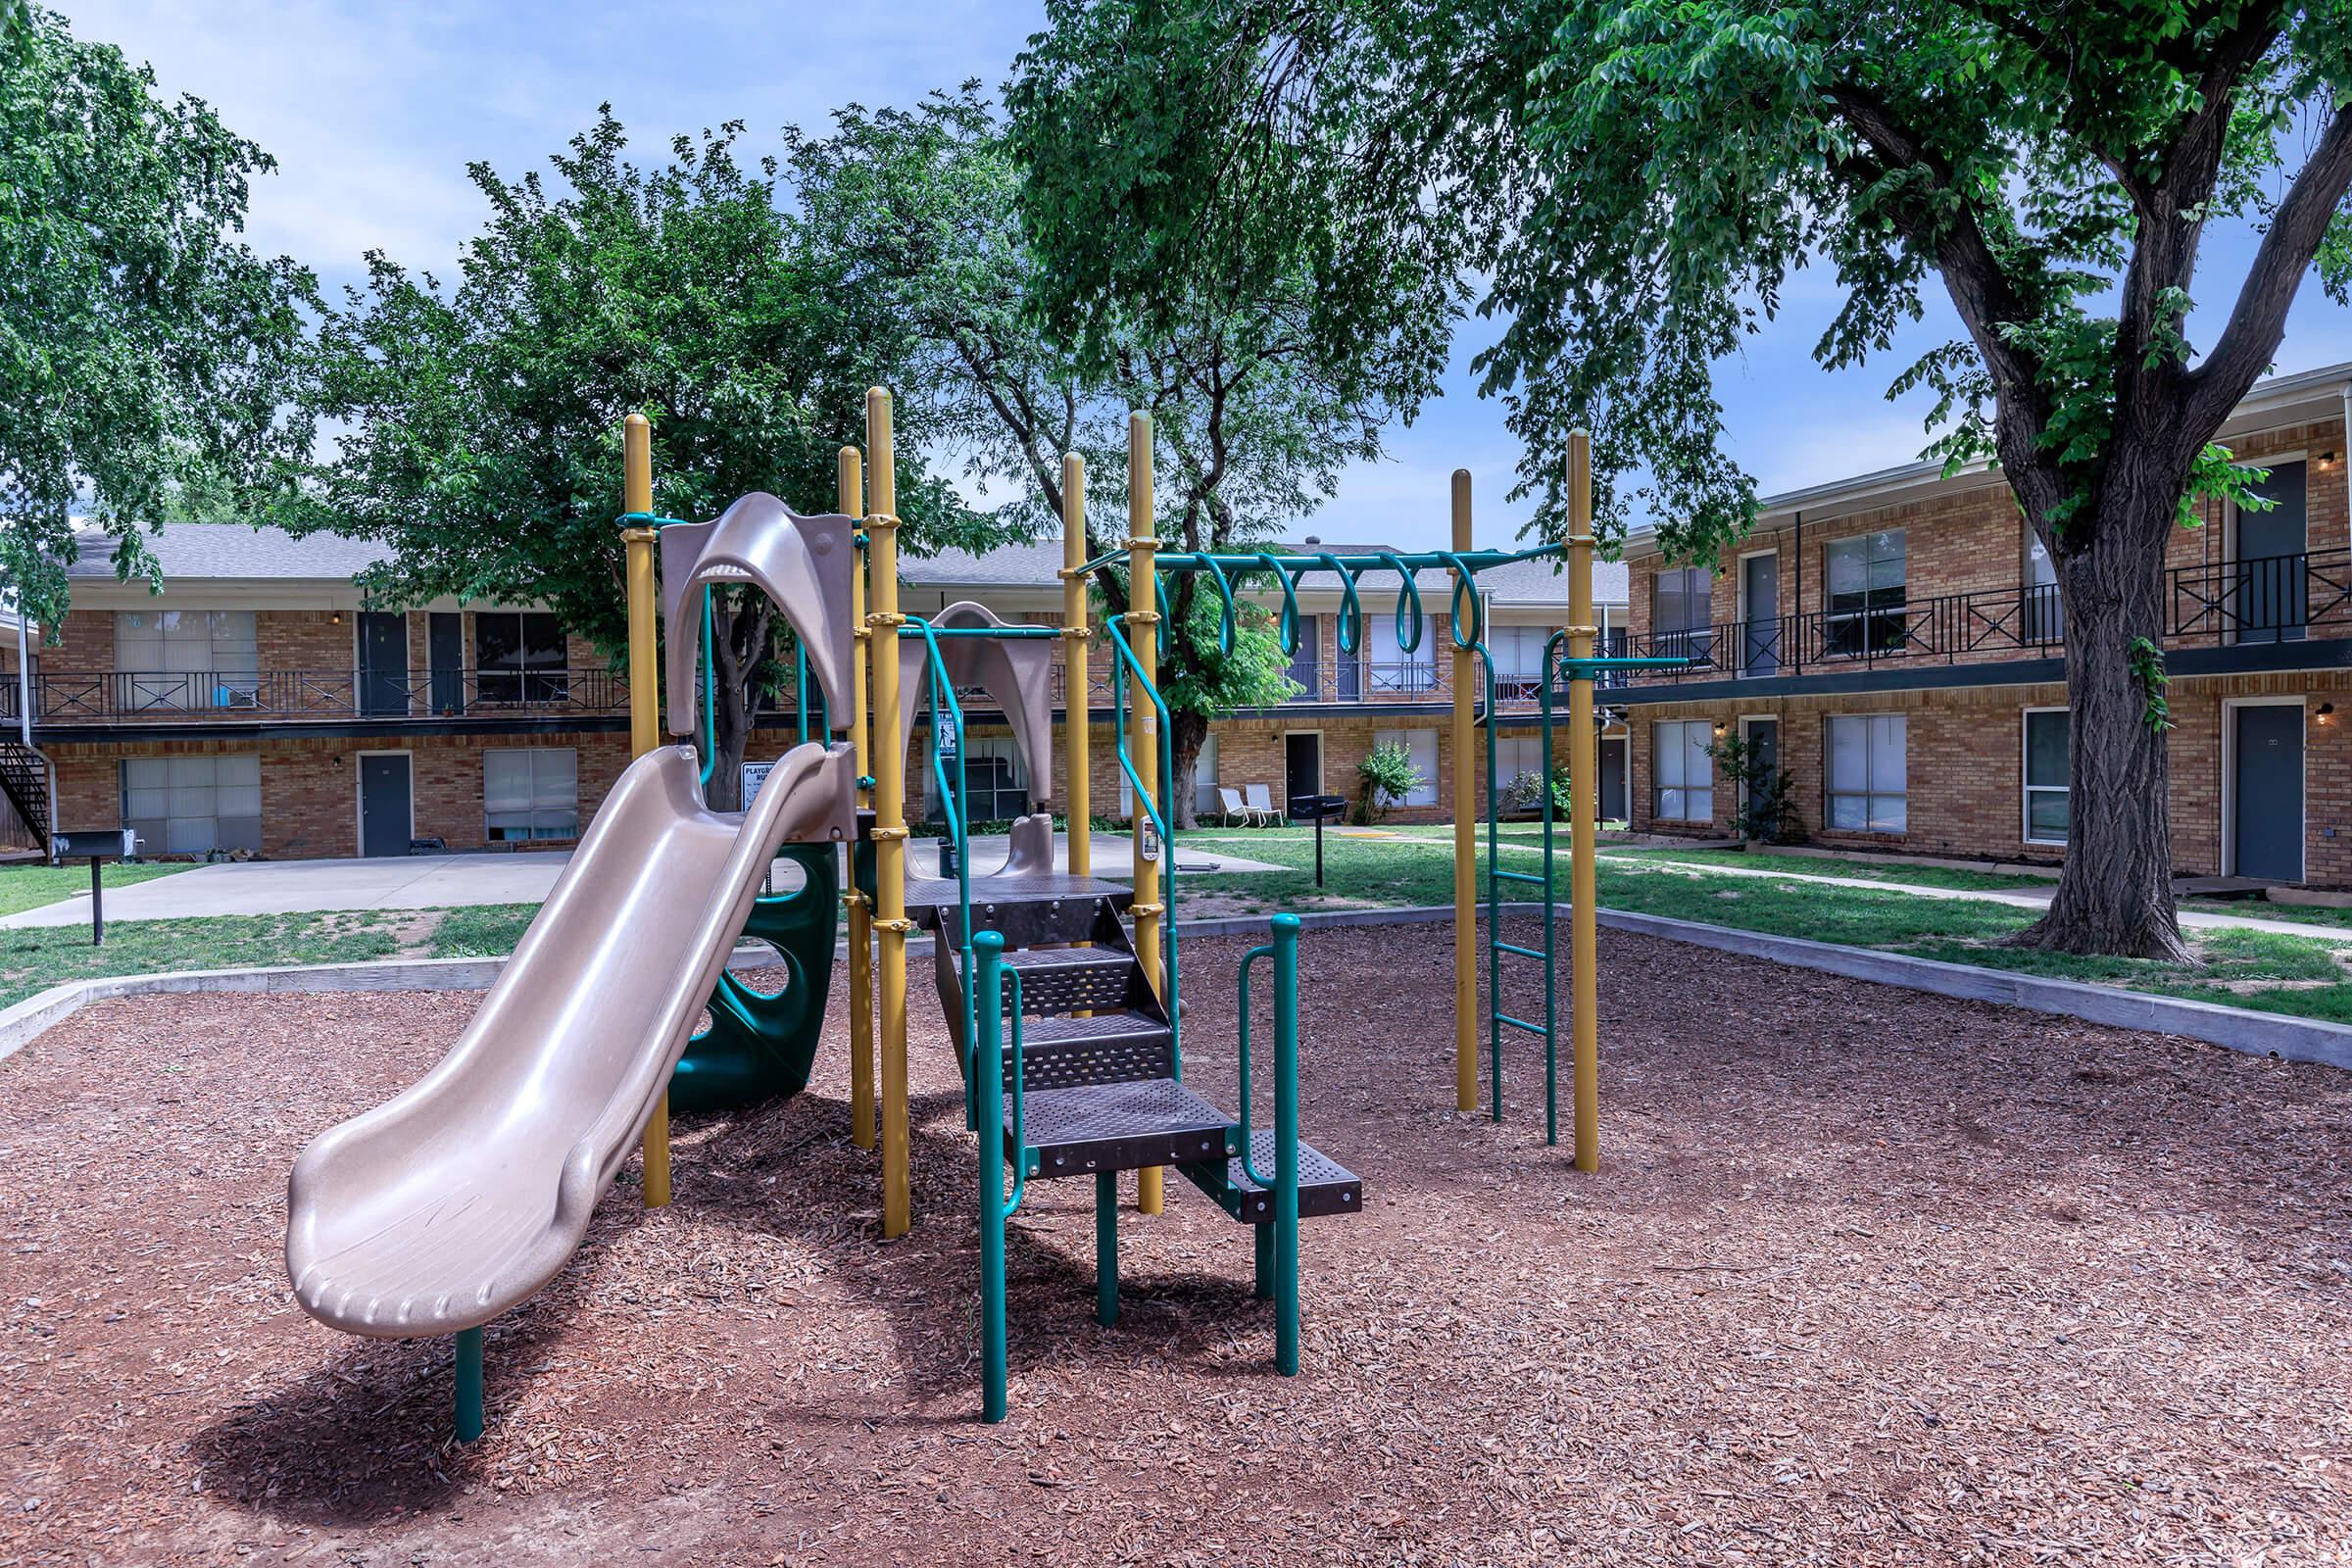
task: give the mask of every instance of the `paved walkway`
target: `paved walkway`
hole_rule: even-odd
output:
[[[570,858],[568,851],[501,854],[246,862],[204,865],[105,893],[105,914],[109,923],[193,917],[354,910],[397,910],[506,904],[541,904]],[[0,927],[54,927],[88,923],[90,902],[86,893],[1,918]],[[1176,864],[1188,873],[1274,870],[1281,867],[1232,855],[1180,847]],[[1122,834],[1099,833],[1094,836],[1094,870],[1106,879],[1125,880],[1132,857],[1128,839]],[[975,871],[994,871],[1008,852],[1005,838],[975,839],[971,858]],[[929,875],[936,869],[936,851],[928,840],[912,845],[910,874]],[[1066,870],[1066,839],[1057,839],[1057,866]]]

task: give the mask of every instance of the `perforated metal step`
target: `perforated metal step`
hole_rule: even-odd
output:
[[[1019,971],[1023,1013],[1033,1016],[1087,1010],[1124,1009],[1137,972],[1134,958],[1123,951],[1101,948],[1044,948],[1009,950],[1003,955],[1004,966]],[[963,965],[960,954],[953,956],[960,977]]]
[[[1219,1161],[1197,1161],[1181,1166],[1184,1175],[1235,1218],[1246,1223],[1267,1223],[1274,1218],[1274,1192],[1251,1181],[1239,1156]],[[1358,1212],[1362,1203],[1362,1180],[1302,1141],[1298,1147],[1298,1211],[1301,1218]],[[1252,1128],[1250,1143],[1253,1161],[1261,1172],[1273,1175],[1277,1157],[1275,1133]]]
[[[1054,1090],[1092,1084],[1116,1084],[1171,1077],[1174,1067],[1169,1029],[1163,1022],[1140,1011],[1124,1008],[1084,1017],[1056,1016],[1025,1019],[1022,1025],[1021,1080],[1027,1091]],[[1003,1058],[1005,1084],[1012,1082],[1011,1031],[1008,1022],[1004,1035]]]
[[[1030,1174],[1048,1178],[1214,1159],[1232,1148],[1233,1131],[1224,1113],[1173,1079],[1163,1078],[1118,1083],[1095,1083],[1026,1093],[1024,1136],[1036,1155]],[[1004,1102],[1007,1160],[1015,1159],[1010,1097]]]

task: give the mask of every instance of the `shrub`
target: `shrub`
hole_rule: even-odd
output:
[[[1380,820],[1388,809],[1426,782],[1413,764],[1409,749],[1400,743],[1376,744],[1359,763],[1356,820],[1367,825]]]

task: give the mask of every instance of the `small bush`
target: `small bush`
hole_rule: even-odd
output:
[[[1385,818],[1386,811],[1426,782],[1413,764],[1408,747],[1398,743],[1376,744],[1359,763],[1356,821],[1365,825]]]

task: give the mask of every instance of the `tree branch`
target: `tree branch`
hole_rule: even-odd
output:
[[[2186,393],[2180,429],[2187,432],[2215,430],[2271,364],[2282,337],[2286,314],[2334,214],[2352,185],[2352,104],[2338,109],[2308,162],[2276,212],[2246,276],[2227,326],[2205,362],[2183,378]]]

